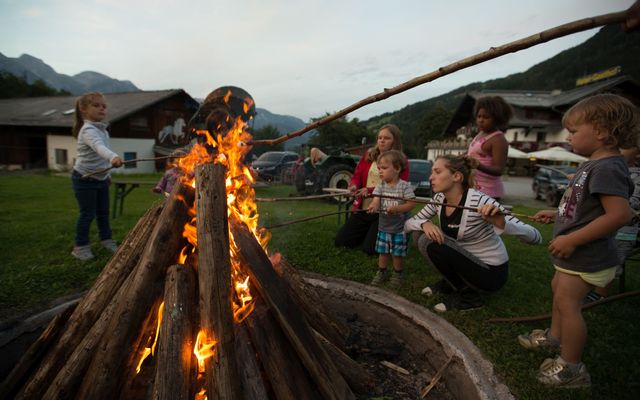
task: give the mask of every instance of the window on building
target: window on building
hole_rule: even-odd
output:
[[[133,160],[137,158],[137,153],[135,152],[124,152],[124,162],[128,161]],[[136,168],[137,166],[137,162],[133,162],[129,163],[125,163],[124,166],[125,169],[129,169]]]
[[[55,152],[55,163],[59,165],[67,165],[68,160],[68,156],[67,149],[57,149],[56,147]]]

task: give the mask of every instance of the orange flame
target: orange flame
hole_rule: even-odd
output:
[[[152,345],[150,347],[146,347],[143,351],[140,359],[136,369],[136,375],[140,372],[142,365],[145,359],[150,355],[155,355],[155,349],[157,342],[159,334],[160,327],[162,322],[162,317],[164,305],[163,301],[158,308],[158,320],[155,334]],[[149,342],[151,339],[149,337]]]
[[[179,159],[177,163],[184,173],[182,179],[183,183],[195,187],[195,168],[200,164],[213,162],[223,164],[226,168],[225,186],[227,195],[228,219],[233,218],[246,224],[265,250],[270,237],[269,233],[265,229],[258,231],[258,217],[257,206],[255,202],[255,191],[250,185],[255,181],[251,171],[243,162],[246,153],[250,150],[250,146],[246,145],[251,139],[251,135],[247,131],[247,125],[239,116],[234,122],[233,127],[224,135],[217,133],[210,134],[208,130],[199,130],[195,133],[204,139],[194,145],[188,155]],[[243,268],[239,260],[236,244],[229,231],[232,274],[232,285],[234,289],[233,310],[234,320],[238,323],[248,316],[254,308],[247,274],[242,272]],[[191,220],[184,227],[183,235],[193,247],[193,252],[197,247],[197,224],[195,206],[190,209]],[[253,105],[251,99],[246,100],[243,107],[248,111]],[[227,104],[231,96],[230,90],[225,97]],[[186,259],[185,250],[179,260]]]
[[[200,330],[197,336],[196,341],[194,348],[194,353],[198,361],[198,373],[205,373],[205,366],[204,361],[215,354],[215,345],[217,344],[217,340],[214,338],[208,339],[205,330]]]

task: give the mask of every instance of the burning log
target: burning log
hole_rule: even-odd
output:
[[[163,208],[163,203],[159,203],[149,209],[129,233],[114,255],[98,277],[95,283],[86,295],[82,299],[69,319],[64,321],[66,323],[60,337],[41,363],[39,368],[32,376],[17,398],[22,399],[41,398],[49,385],[60,371],[103,312],[135,267],[149,239],[150,235]],[[85,357],[91,356],[94,348],[85,348]]]
[[[252,281],[260,294],[271,308],[278,321],[316,385],[324,399],[355,399],[353,393],[331,360],[318,343],[311,329],[304,319],[303,314],[299,307],[286,296],[286,287],[284,283],[275,272],[270,261],[261,246],[243,223],[231,219],[230,224],[232,234],[242,257],[250,267],[248,271]]]
[[[349,330],[347,326],[339,321],[335,314],[325,307],[320,299],[318,294],[314,288],[304,282],[298,271],[282,257],[279,264],[282,271],[282,278],[286,281],[290,294],[303,311],[306,319],[313,328],[319,332],[334,345],[344,352],[346,348],[345,340],[349,335]]]
[[[104,336],[91,363],[78,393],[78,398],[97,399],[113,399],[121,387],[125,374],[131,371],[138,361],[136,354],[125,350],[133,348],[142,324],[152,305],[162,294],[167,267],[180,251],[183,244],[181,234],[183,226],[187,222],[190,205],[193,201],[193,190],[180,183],[175,187],[160,216],[136,269],[129,281],[125,292],[117,301],[118,305],[115,314],[106,330],[109,334]]]
[[[205,360],[206,376],[206,391],[208,399],[242,399],[234,351],[235,341],[234,334],[232,306],[231,270],[227,216],[227,197],[225,183],[225,167],[220,164],[205,164],[196,168],[197,195],[196,200],[198,248],[198,267],[200,298],[200,317],[201,329],[209,340],[216,339],[216,355]]]
[[[305,373],[303,365],[287,338],[262,299],[258,295],[255,299],[255,307],[253,311],[245,320],[252,342],[256,349],[268,380],[276,398],[280,400],[315,399],[321,398],[318,392],[313,389],[313,385]]]
[[[164,294],[164,309],[157,347],[157,356],[153,395],[153,400],[183,400],[192,399],[194,394],[189,392],[196,374],[193,356],[195,329],[192,323],[196,313],[197,284],[195,271],[192,267],[183,265],[173,265],[168,269]]]
[[[246,328],[243,323],[235,326],[235,351],[237,364],[243,366],[239,370],[242,390],[245,400],[261,400],[269,398],[265,385],[258,361]]]

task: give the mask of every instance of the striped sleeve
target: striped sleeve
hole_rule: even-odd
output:
[[[528,244],[538,244],[542,243],[542,237],[539,231],[532,226],[523,222],[514,216],[508,215],[510,212],[494,199],[484,194],[477,193],[479,198],[476,204],[472,203],[472,207],[479,207],[485,204],[490,204],[498,207],[505,216],[505,228],[502,229],[492,226],[497,234],[503,234],[512,235],[516,237],[521,241]]]
[[[438,209],[435,205],[431,204],[427,204],[424,208],[420,210],[417,214],[409,219],[405,223],[405,232],[416,231],[421,231],[421,226],[424,222],[429,221],[438,214]],[[443,196],[440,192],[433,197],[434,202],[441,203],[443,202]]]

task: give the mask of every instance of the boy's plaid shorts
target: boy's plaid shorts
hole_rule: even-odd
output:
[[[408,245],[408,236],[404,232],[394,233],[389,233],[381,231],[378,231],[375,250],[377,253],[384,254],[391,254],[395,256],[403,257],[407,255]]]

